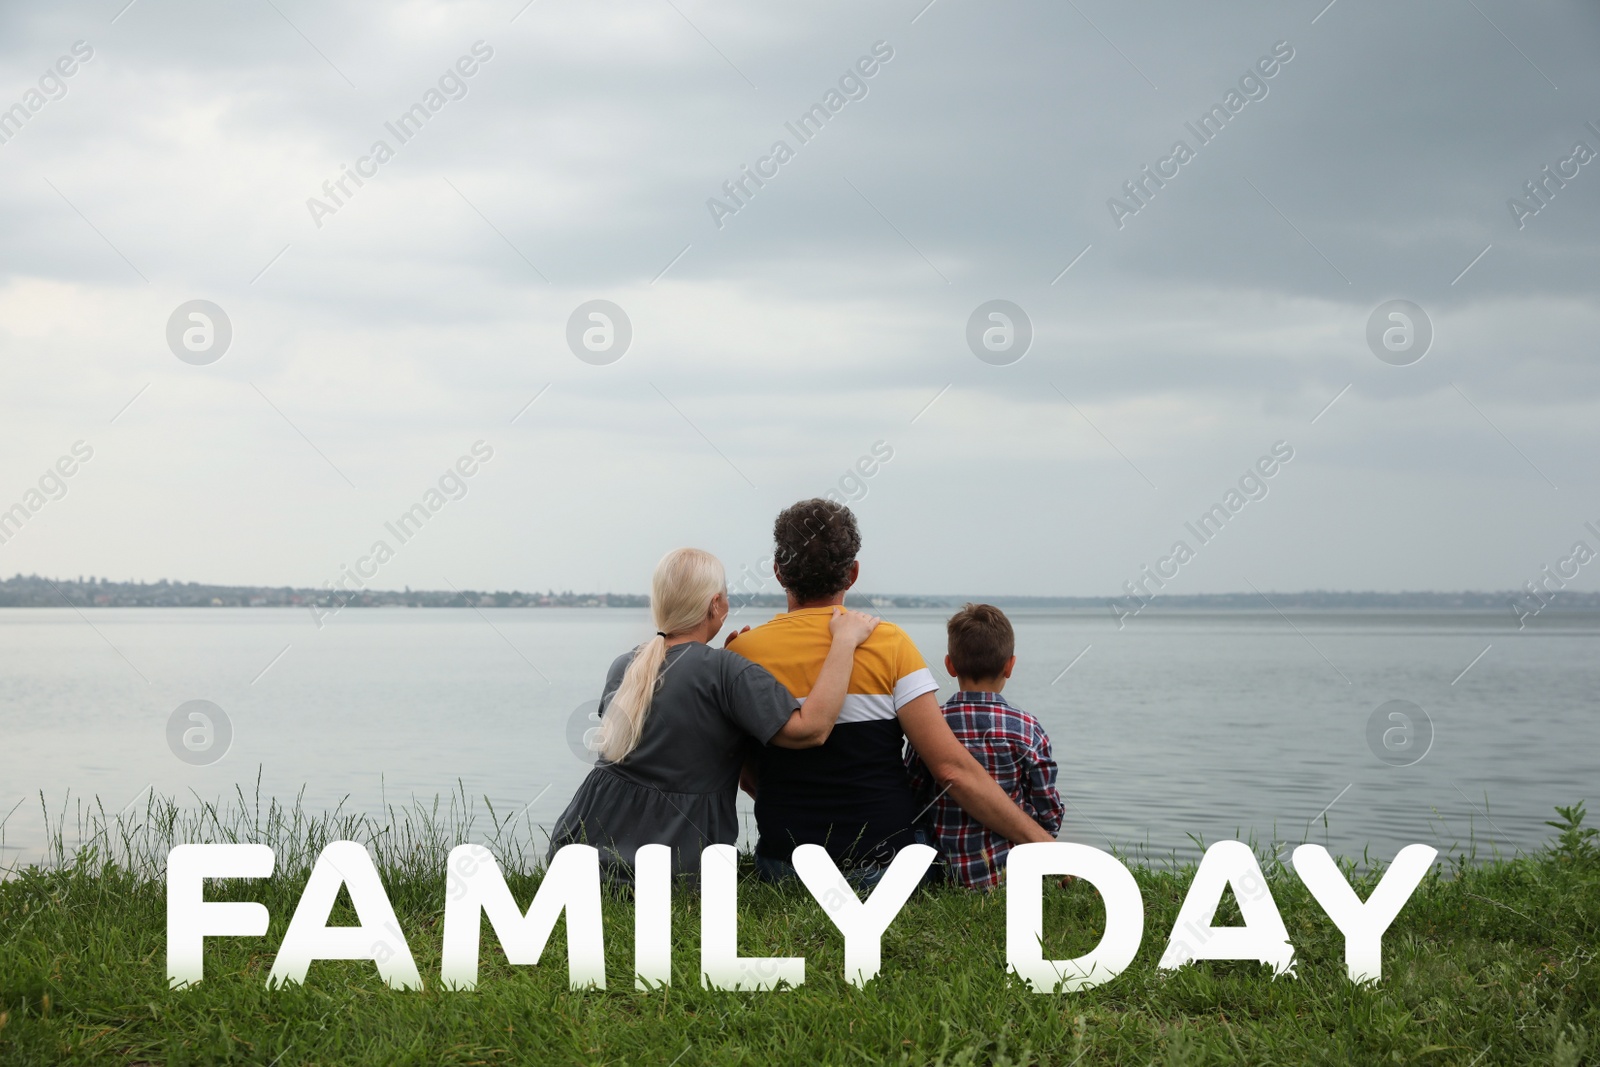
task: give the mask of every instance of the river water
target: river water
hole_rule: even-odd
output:
[[[1068,809],[1063,839],[1115,846],[1153,860],[1195,857],[1197,843],[1238,836],[1262,844],[1316,840],[1345,855],[1384,858],[1411,841],[1455,851],[1475,842],[1480,856],[1531,849],[1548,838],[1552,806],[1594,796],[1600,762],[1600,615],[1545,615],[1519,634],[1505,612],[1147,612],[1118,629],[1107,612],[1017,609],[1019,667],[1005,696],[1039,716],[1052,736]],[[236,783],[288,800],[303,790],[307,806],[370,809],[458,789],[548,826],[588,769],[573,745],[610,660],[651,631],[646,612],[616,609],[348,609],[318,629],[301,609],[0,609],[0,816],[7,812],[3,864],[33,857],[46,839],[38,794],[57,812],[68,797],[96,797],[114,812],[151,789],[192,799],[230,796]],[[942,682],[943,610],[881,609],[912,635]],[[219,760],[222,729],[184,716],[169,744],[169,723],[179,706],[198,699],[220,707],[232,734]],[[771,613],[747,608],[737,622],[759,622]]]

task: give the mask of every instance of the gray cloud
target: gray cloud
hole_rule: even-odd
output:
[[[300,582],[320,580],[425,473],[481,435],[507,452],[460,520],[396,566],[397,581],[639,588],[666,535],[758,560],[773,507],[823,489],[874,439],[892,440],[898,453],[862,504],[883,588],[1108,594],[1190,508],[1276,439],[1293,439],[1303,458],[1250,535],[1248,558],[1281,587],[1497,586],[1594,507],[1595,255],[1600,237],[1600,161],[1586,165],[1520,230],[1505,203],[1600,123],[1599,19],[1588,5],[1359,4],[1261,4],[1133,10],[1111,5],[805,4],[756,9],[701,4],[421,3],[376,16],[360,5],[139,3],[0,12],[0,106],[8,106],[78,39],[96,55],[0,151],[0,337],[5,483],[24,485],[37,461],[92,430],[104,440],[103,467],[0,555],[0,569]],[[211,368],[178,364],[162,340],[170,310],[195,296],[218,301],[234,320],[234,348]],[[634,348],[610,368],[581,364],[564,347],[566,315],[595,296],[620,302],[635,323]],[[975,486],[1030,528],[1003,560],[979,559],[934,519]],[[1383,365],[1365,347],[1367,314],[1395,296],[1422,304],[1438,331],[1432,351],[1410,368]],[[1037,332],[1028,357],[1008,368],[978,363],[962,338],[972,308],[999,296],[1024,306]],[[1207,145],[1186,129],[1282,40],[1295,54]],[[881,40],[894,56],[804,145],[787,128]],[[494,53],[404,145],[386,129],[481,40]],[[1195,153],[1119,230],[1105,204],[1182,137]],[[795,154],[719,228],[705,203],[782,138]],[[395,154],[316,226],[306,204],[382,139]],[[1395,560],[1363,531],[1399,522],[1412,546],[1452,528],[1465,545]],[[1190,576],[1198,588],[1241,588],[1224,551]],[[1306,530],[1337,530],[1343,538],[1311,553]],[[512,414],[547,384],[550,392],[513,425]]]

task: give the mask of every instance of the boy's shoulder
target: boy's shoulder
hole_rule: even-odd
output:
[[[1044,735],[1045,731],[1039,719],[1031,713],[1007,701],[1000,693],[975,694],[980,699],[972,699],[974,694],[967,692],[957,692],[944,702],[942,709],[946,715],[957,714],[970,714],[981,710],[993,715],[997,713],[1013,720],[1023,729]]]
[[[999,692],[979,692],[968,690],[957,690],[944,702],[943,707],[950,708],[961,705],[991,707],[1032,718],[1031,714],[1013,704]]]

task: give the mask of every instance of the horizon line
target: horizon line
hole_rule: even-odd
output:
[[[85,590],[107,590],[107,594],[132,590],[182,590],[194,595],[219,595],[263,599],[270,596],[290,596],[299,599],[337,597],[359,607],[361,599],[425,598],[429,600],[464,600],[464,593],[475,597],[533,599],[545,602],[517,606],[578,606],[569,602],[624,600],[637,603],[617,605],[602,603],[594,606],[647,606],[648,594],[631,592],[518,589],[431,589],[406,587],[393,589],[189,582],[168,579],[115,581],[100,577],[55,578],[18,573],[9,578],[0,578],[0,590],[42,584],[50,587],[59,599],[71,603],[62,586],[81,596]],[[1140,599],[1146,603],[1257,600],[1271,604],[1259,590],[1212,592],[1134,594],[1024,593],[965,593],[849,592],[846,598],[879,606],[917,607],[904,601],[938,602],[923,606],[943,606],[949,602],[1076,602],[1088,606]],[[1294,599],[1305,598],[1395,600],[1406,599],[1474,601],[1474,606],[1502,605],[1531,597],[1528,590],[1451,590],[1417,589],[1395,591],[1311,588],[1292,591],[1270,590],[1273,596]],[[730,591],[730,600],[746,606],[765,600],[782,600],[785,595],[781,587],[775,590]],[[1552,590],[1540,590],[1551,607],[1561,600],[1600,600],[1600,591]],[[275,606],[246,604],[225,606]],[[447,606],[438,603],[416,606]]]

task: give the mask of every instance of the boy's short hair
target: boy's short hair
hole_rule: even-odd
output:
[[[861,540],[855,517],[848,507],[824,498],[810,498],[796,503],[779,514],[774,525],[774,570],[779,582],[802,603],[830,597],[849,587],[850,568],[860,550]]]
[[[1008,661],[1014,654],[1015,640],[1013,627],[1004,613],[993,605],[968,603],[947,621],[948,651],[958,676],[970,679],[992,679],[1001,675]]]

